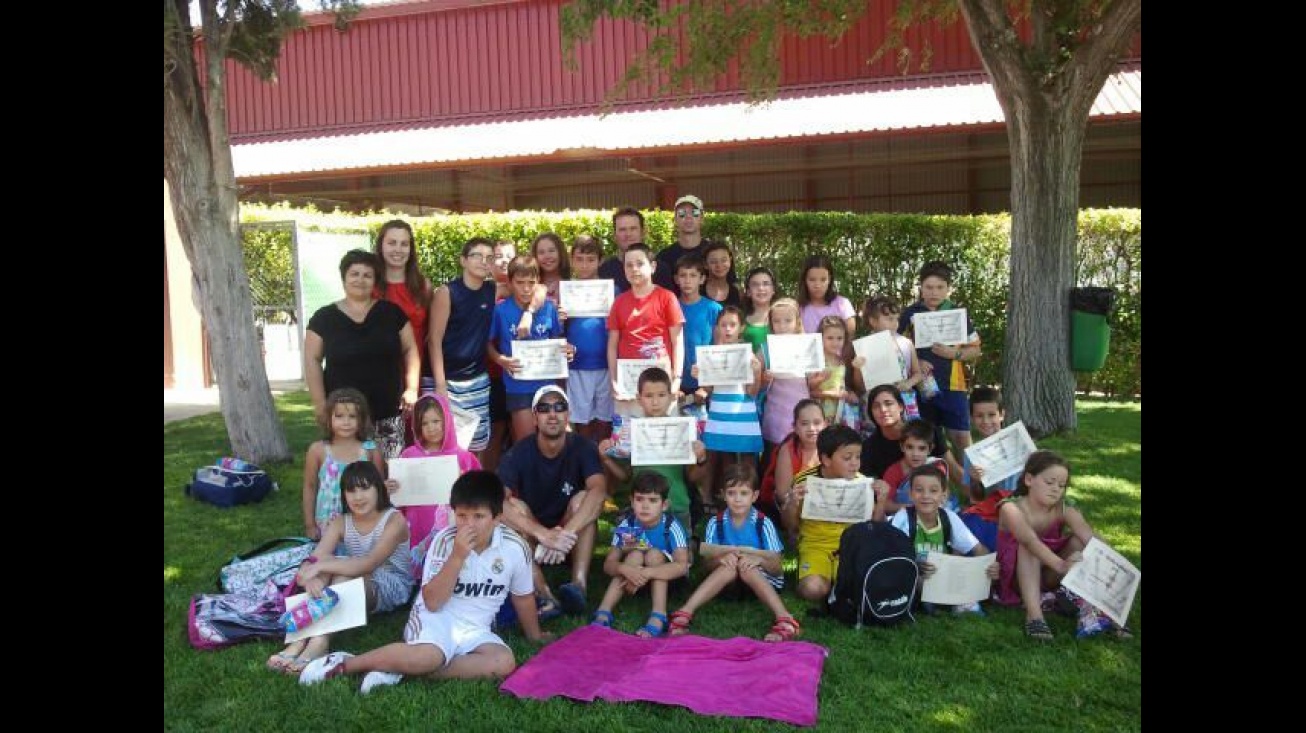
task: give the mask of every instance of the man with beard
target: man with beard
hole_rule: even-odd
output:
[[[535,435],[516,442],[500,462],[497,471],[508,493],[502,521],[529,541],[535,554],[534,581],[541,622],[550,619],[564,610],[570,614],[583,614],[586,609],[587,577],[593,553],[598,518],[607,495],[606,482],[596,445],[582,436],[567,431],[570,416],[565,391],[554,385],[545,385],[535,392],[531,405],[535,426]],[[569,555],[572,581],[559,586],[560,606],[545,580],[541,565],[562,563]]]

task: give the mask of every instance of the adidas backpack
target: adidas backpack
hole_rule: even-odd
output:
[[[867,521],[849,525],[841,536],[838,553],[839,563],[827,605],[830,615],[857,628],[867,624],[892,625],[910,619],[919,573],[911,538],[885,521]]]

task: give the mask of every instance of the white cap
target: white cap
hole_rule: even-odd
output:
[[[565,400],[567,396],[563,389],[555,385],[545,385],[537,390],[534,395],[531,404],[531,409],[534,410],[543,397],[551,393],[555,393],[559,395]]]
[[[700,210],[704,209],[703,203],[699,197],[692,195],[683,195],[676,200],[673,210],[677,208],[681,205],[687,203]]]

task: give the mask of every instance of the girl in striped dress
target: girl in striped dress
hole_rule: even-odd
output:
[[[347,465],[340,477],[342,514],[331,520],[311,555],[301,565],[295,581],[313,597],[320,598],[325,588],[356,578],[363,577],[367,608],[370,613],[385,612],[406,604],[411,595],[414,583],[409,571],[408,522],[391,504],[380,470],[369,461],[358,461]],[[297,676],[309,662],[325,655],[329,649],[329,633],[292,643],[268,660],[268,667]]]
[[[756,476],[758,456],[763,447],[762,437],[755,396],[760,388],[762,364],[758,356],[752,355],[753,380],[748,384],[722,385],[709,388],[708,418],[703,437],[704,445],[708,452],[708,479],[699,485],[699,492],[705,506],[715,506],[712,488],[724,467],[730,464],[749,463]],[[714,331],[714,345],[741,344],[741,336],[744,326],[744,314],[737,306],[725,306],[718,315]],[[696,378],[698,365],[694,364],[693,373]]]

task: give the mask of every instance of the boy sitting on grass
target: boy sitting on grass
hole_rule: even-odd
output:
[[[668,484],[664,475],[643,469],[633,478],[631,508],[613,531],[612,547],[604,563],[604,572],[613,578],[592,620],[594,624],[611,628],[614,618],[612,611],[624,595],[634,595],[646,586],[650,588],[652,606],[647,622],[635,632],[644,639],[659,636],[669,628],[666,613],[669,582],[688,574],[690,559],[687,536],[683,527],[668,511]]]
[[[300,677],[300,684],[311,685],[339,675],[365,673],[360,690],[365,695],[377,686],[398,684],[405,676],[428,676],[434,679],[504,678],[515,669],[515,659],[506,644],[490,630],[490,622],[509,595],[527,638],[537,642],[551,641],[553,635],[541,632],[536,618],[530,549],[515,531],[500,524],[505,488],[496,474],[476,469],[460,476],[452,485],[450,501],[457,523],[439,532],[430,543],[421,590],[412,607],[402,643],[393,643],[357,656],[344,652],[333,652],[307,665]]]

